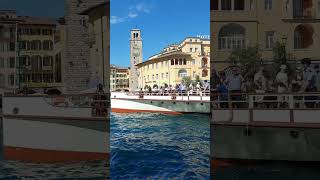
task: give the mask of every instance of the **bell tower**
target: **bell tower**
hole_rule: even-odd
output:
[[[142,45],[141,30],[139,29],[133,29],[131,30],[130,47],[130,64],[131,62],[130,71],[130,80],[129,85],[130,91],[135,91],[139,90],[139,73],[138,68],[136,65],[140,63],[142,63]]]

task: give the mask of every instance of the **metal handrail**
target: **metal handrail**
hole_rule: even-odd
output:
[[[211,94],[211,102],[215,109],[239,109],[243,108],[256,109],[263,109],[286,108],[291,109],[314,108],[320,108],[320,93],[316,92],[317,93],[311,93],[284,93],[280,94],[280,93],[275,94],[267,93],[215,93]],[[272,98],[274,99],[267,99]]]

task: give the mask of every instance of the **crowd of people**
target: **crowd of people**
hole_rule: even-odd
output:
[[[203,83],[199,82],[192,82],[187,84],[185,81],[180,82],[182,83],[178,83],[174,86],[170,85],[159,86],[161,87],[159,89],[158,86],[154,86],[154,88],[150,88],[152,87],[147,85],[145,87],[145,92],[156,95],[169,95],[174,93],[178,93],[180,95],[209,95],[210,88],[210,84],[208,81],[204,80]],[[139,90],[142,91],[142,90],[143,89]],[[208,93],[203,93],[206,92]]]
[[[230,76],[226,76],[225,72],[213,73],[213,84],[212,89],[220,95],[220,100],[228,100],[228,93],[232,100],[240,100],[242,96],[238,94],[244,93],[267,94],[284,94],[289,93],[298,95],[304,93],[314,93],[320,91],[320,73],[319,64],[311,64],[310,59],[303,59],[300,65],[294,68],[294,70],[289,73],[287,65],[283,64],[280,66],[280,70],[276,73],[275,77],[273,76],[266,76],[266,70],[265,66],[261,65],[253,77],[244,78],[241,74],[240,70],[237,66],[232,67],[232,72]],[[310,96],[303,98],[306,100],[315,100],[320,99],[319,97],[310,95]],[[295,96],[295,100],[301,99],[302,97]],[[307,106],[311,106],[311,103],[307,104]],[[266,96],[265,99],[270,100]]]

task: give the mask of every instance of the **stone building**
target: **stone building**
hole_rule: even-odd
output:
[[[89,15],[89,35],[90,57],[89,62],[91,75],[97,75],[101,80],[103,85],[105,89],[109,89],[109,78],[110,73],[109,69],[110,65],[109,61],[110,57],[109,58],[110,52],[110,30],[109,32],[110,26],[110,3],[109,1],[93,6],[81,13],[83,15]]]
[[[91,75],[90,68],[90,50],[89,27],[89,20],[90,20],[88,15],[83,15],[82,12],[100,4],[107,2],[107,0],[65,0],[65,9],[66,31],[66,42],[65,55],[66,63],[64,64],[65,72],[64,80],[66,92],[76,92],[88,89]]]
[[[27,86],[35,88],[42,88],[62,86],[62,62],[61,53],[62,47],[56,46],[56,44],[61,44],[60,39],[58,39],[56,35],[58,27],[60,27],[59,22],[54,19],[46,18],[23,16],[17,16],[16,11],[12,10],[0,10],[1,17],[0,28],[2,32],[0,36],[1,42],[0,44],[1,48],[0,68],[2,69],[0,75],[0,85],[2,89],[11,90]]]
[[[139,73],[137,64],[142,63],[143,56],[142,53],[142,43],[141,30],[139,29],[133,29],[131,30],[130,47],[130,64],[131,62],[130,71],[130,84],[129,82],[130,91],[135,91],[139,90]]]
[[[16,68],[16,50],[17,32],[16,34],[17,29],[17,25],[19,21],[16,15],[16,11],[12,10],[0,10],[0,89],[4,90],[7,89],[14,89],[16,83],[15,81],[16,71],[15,66]]]
[[[171,45],[163,49],[163,51],[151,57],[146,61],[138,64],[137,66],[140,74],[139,79],[139,87],[143,88],[147,85],[152,87],[156,86],[159,87],[167,85],[171,85],[174,86],[181,83],[184,77],[189,77],[193,80],[196,80],[197,76],[202,80],[210,81],[210,40],[197,37],[187,37],[180,43]]]
[[[219,70],[223,69],[231,63],[228,59],[231,52],[235,49],[257,46],[261,54],[263,60],[267,61],[273,59],[273,48],[277,41],[286,45],[289,59],[294,61],[304,58],[310,58],[313,60],[320,60],[320,53],[319,49],[320,45],[320,2],[317,0],[288,0],[284,1],[280,0],[211,0],[211,35],[212,39],[211,46],[213,50],[211,61],[213,67]]]
[[[110,67],[110,73],[111,71],[110,78],[110,91],[128,91],[129,89],[129,69],[127,68],[115,66],[114,65]]]

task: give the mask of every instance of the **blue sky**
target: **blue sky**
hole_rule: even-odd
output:
[[[64,16],[64,0],[0,0],[0,9],[8,9],[17,10],[18,15],[27,16],[35,16],[56,17],[60,17]]]
[[[142,30],[141,35],[143,39],[143,60],[147,59],[151,56],[159,52],[168,45],[174,43],[178,43],[188,36],[205,35],[209,35],[210,27],[210,1],[208,0],[111,0],[111,64],[114,64],[122,66],[130,66],[130,48],[129,43],[130,33],[130,29],[137,27]]]
[[[122,66],[129,66],[130,61],[129,46],[130,29],[138,27],[142,30],[143,46],[143,59],[145,60],[152,55],[156,54],[169,44],[178,43],[188,36],[205,35],[209,35],[209,18],[210,0],[111,0],[111,64],[114,64]],[[60,17],[64,16],[64,0],[0,0],[0,9],[16,9],[19,15],[55,17]]]

